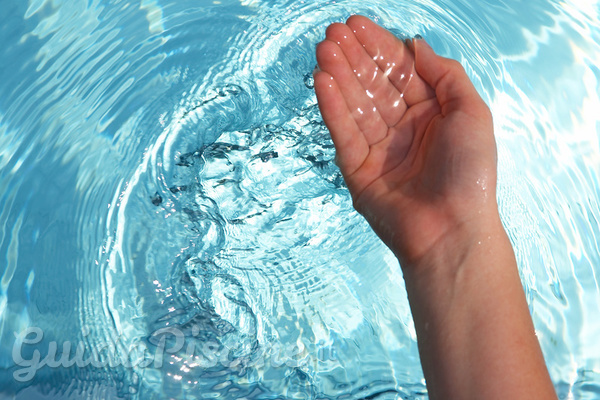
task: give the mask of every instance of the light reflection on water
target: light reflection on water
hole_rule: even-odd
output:
[[[599,97],[600,34],[597,2],[538,2],[382,1],[367,8],[362,2],[300,1],[102,2],[76,3],[56,1],[7,2],[0,26],[0,269],[0,387],[9,395],[21,389],[17,399],[53,391],[49,398],[109,397],[156,398],[238,397],[333,398],[425,398],[414,333],[399,268],[393,258],[355,212],[334,161],[333,148],[317,111],[309,77],[315,64],[314,49],[328,23],[362,12],[405,35],[422,34],[439,53],[461,60],[494,114],[499,148],[499,201],[503,218],[516,251],[531,310],[558,393],[584,399],[600,394],[599,254],[600,188]],[[130,365],[41,368],[32,380],[21,384],[13,379],[15,334],[29,327],[39,327],[45,336],[35,346],[45,356],[51,343],[80,343],[87,352],[125,354],[142,357]],[[23,358],[31,357],[34,346],[23,347]]]

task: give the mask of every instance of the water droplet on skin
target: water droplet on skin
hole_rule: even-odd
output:
[[[393,105],[393,107],[398,107],[400,104],[400,100],[396,100]],[[403,95],[404,94],[400,95],[403,96]]]
[[[487,180],[485,179],[480,178],[478,179],[477,180],[477,184],[481,189],[482,191],[486,191],[487,189]]]
[[[365,113],[360,109],[362,108],[357,108],[358,113],[362,115]]]
[[[374,98],[373,94],[368,90],[366,90],[366,92],[367,96],[371,98],[372,99]]]

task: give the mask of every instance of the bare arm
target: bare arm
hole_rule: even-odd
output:
[[[431,399],[552,399],[556,398],[533,327],[510,243],[498,218],[490,218],[458,228],[448,233],[449,237],[417,263],[404,268],[405,280],[417,332],[422,364]]]
[[[365,17],[353,16],[344,24],[334,24],[328,28],[326,40],[317,47],[317,55],[320,71],[315,73],[315,86],[321,111],[336,146],[338,163],[357,209],[400,260],[416,328],[423,369],[431,399],[552,399],[556,398],[533,327],[511,245],[500,221],[496,200],[496,151],[491,114],[471,83],[462,67],[457,62],[437,56],[423,40],[415,40],[407,45]]]

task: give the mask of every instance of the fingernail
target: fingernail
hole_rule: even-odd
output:
[[[419,46],[424,46],[424,47],[432,50],[432,48],[430,44],[420,35],[416,34],[413,40],[414,41],[419,41]],[[413,43],[413,46],[415,46],[415,43]],[[413,51],[415,51],[414,49],[413,47]]]
[[[431,47],[427,42],[420,34],[416,34],[414,37],[414,40],[418,40],[420,41],[428,47],[431,48]]]

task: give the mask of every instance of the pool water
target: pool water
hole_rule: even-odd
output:
[[[282,1],[266,0],[148,0],[132,1],[0,0],[0,367],[0,399],[203,399],[426,399],[427,394],[419,362],[415,334],[398,263],[355,210],[334,160],[334,149],[316,106],[311,73],[316,63],[314,51],[328,24],[360,12],[402,35],[422,34],[440,54],[460,60],[494,114],[499,156],[499,202],[503,221],[514,246],[537,332],[560,399],[600,399],[600,83],[600,5],[597,0],[481,0]]]

